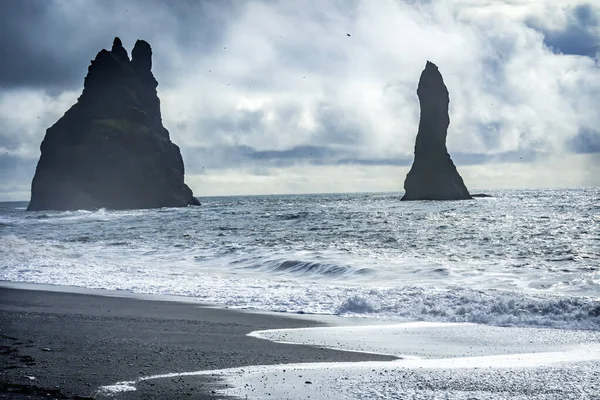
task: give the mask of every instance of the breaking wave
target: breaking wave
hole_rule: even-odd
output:
[[[344,300],[335,311],[335,314],[345,316],[363,316],[367,315],[396,318],[407,320],[446,322],[468,322],[499,326],[532,326],[568,329],[579,329],[600,330],[600,303],[597,299],[582,297],[569,297],[554,295],[526,295],[516,292],[493,290],[480,291],[456,287],[450,287],[442,289],[431,289],[416,287],[403,287],[384,290],[374,290],[358,295],[353,295]]]
[[[330,263],[324,263],[312,261],[295,260],[277,259],[278,260],[260,261],[245,268],[258,270],[265,272],[282,275],[289,275],[307,277],[317,277],[338,278],[351,277],[357,275],[365,275],[374,272],[368,268],[359,268],[348,265],[341,265]]]
[[[397,194],[367,194],[218,198],[207,198],[199,208],[112,211],[26,212],[9,205],[0,210],[0,280],[191,297],[205,303],[249,310],[315,313],[411,321],[468,322],[507,326],[527,326],[600,330],[600,282],[598,278],[600,223],[595,208],[590,208],[590,199],[597,203],[599,189],[498,192],[495,200],[454,203],[421,202],[400,204]]]

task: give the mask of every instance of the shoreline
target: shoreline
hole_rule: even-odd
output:
[[[121,381],[134,380],[141,376],[196,370],[210,370],[257,365],[274,365],[288,363],[378,361],[393,360],[397,357],[355,352],[349,352],[302,345],[278,343],[249,336],[248,333],[258,330],[326,326],[327,322],[305,315],[278,315],[217,308],[208,305],[168,298],[141,298],[130,292],[118,297],[115,293],[91,294],[89,289],[74,288],[78,293],[41,289],[32,285],[28,288],[16,288],[19,284],[0,282],[0,364],[4,366],[0,373],[0,398],[56,398],[98,398],[97,388]],[[201,399],[218,398],[213,391],[220,383],[218,378],[183,377],[138,385],[136,391],[120,393],[112,398],[124,399],[149,398],[190,398]]]

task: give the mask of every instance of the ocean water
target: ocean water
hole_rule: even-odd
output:
[[[400,202],[400,193],[259,196],[202,198],[202,207],[123,211],[25,212],[26,203],[0,203],[0,280],[130,291],[136,293],[186,296],[223,307],[270,311],[312,313],[385,318],[396,321],[473,322],[488,325],[600,330],[600,188],[557,190],[509,190],[488,192],[495,197],[453,202]]]

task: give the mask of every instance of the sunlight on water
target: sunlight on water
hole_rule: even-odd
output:
[[[119,211],[25,212],[23,203],[0,204],[0,276],[2,280],[125,290],[143,293],[191,296],[206,302],[246,309],[391,317],[403,320],[474,322],[495,325],[523,325],[600,329],[600,225],[591,222],[597,217],[600,189],[495,191],[492,198],[455,202],[399,202],[399,194],[358,194],[206,198],[199,208]]]

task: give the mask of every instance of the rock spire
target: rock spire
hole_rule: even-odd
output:
[[[460,200],[472,198],[448,153],[446,145],[447,131],[450,123],[448,111],[449,101],[449,94],[442,77],[436,65],[428,61],[424,70],[421,75],[417,91],[421,111],[419,127],[414,152],[414,162],[404,182],[405,194],[401,200]]]

